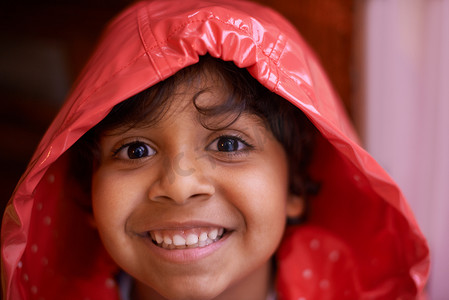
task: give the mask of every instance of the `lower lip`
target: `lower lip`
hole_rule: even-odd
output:
[[[146,239],[147,243],[152,251],[158,256],[166,261],[177,263],[191,263],[203,259],[219,250],[226,242],[231,233],[228,232],[219,240],[211,244],[204,247],[191,248],[181,249],[166,249],[155,245],[150,237]]]

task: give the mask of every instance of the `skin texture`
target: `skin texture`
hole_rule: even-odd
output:
[[[95,222],[105,247],[118,265],[136,279],[133,295],[134,299],[265,299],[271,284],[271,259],[281,240],[284,230],[287,216],[294,217],[301,213],[302,199],[288,192],[288,163],[284,149],[257,116],[243,113],[232,125],[220,130],[209,130],[200,125],[198,113],[190,100],[199,88],[182,86],[173,95],[172,103],[163,118],[154,126],[138,126],[127,131],[117,130],[103,135],[100,142],[101,150],[101,161],[93,175],[92,196]],[[154,245],[147,233],[154,230],[175,232],[199,227],[206,228],[216,227],[225,229],[225,233],[220,241],[203,248],[166,250]],[[208,92],[201,94],[197,101],[203,105],[213,105],[220,101],[225,93],[224,89],[206,81],[203,86],[208,87]],[[236,146],[228,148],[222,145],[231,142]]]

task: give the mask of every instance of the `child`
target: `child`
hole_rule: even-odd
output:
[[[280,16],[268,9],[242,1],[159,1],[136,3],[114,20],[63,108],[45,136],[7,207],[2,227],[2,283],[4,299],[370,299],[421,298],[428,271],[428,250],[427,245],[400,191],[388,176],[358,144],[351,126],[314,56],[292,27]]]

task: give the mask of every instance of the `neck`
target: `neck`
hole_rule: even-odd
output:
[[[268,261],[267,263],[244,278],[238,281],[229,287],[219,295],[211,300],[245,299],[246,300],[266,300],[269,293],[273,289],[272,266],[271,261]],[[134,286],[131,299],[136,300],[167,300],[147,285],[136,280]]]

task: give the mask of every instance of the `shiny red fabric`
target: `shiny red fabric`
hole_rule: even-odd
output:
[[[198,61],[198,56],[207,53],[245,68],[262,84],[294,104],[306,114],[321,133],[311,172],[323,185],[319,195],[312,201],[309,220],[300,226],[288,228],[277,255],[278,265],[276,287],[280,299],[415,299],[421,297],[428,276],[429,256],[427,244],[400,190],[373,158],[361,148],[351,125],[315,56],[290,24],[272,10],[242,1],[161,1],[137,3],[125,11],[108,26],[98,47],[57,117],[43,138],[28,168],[19,183],[5,211],[1,235],[3,299],[118,299],[117,287],[113,277],[116,267],[103,248],[95,231],[88,224],[89,216],[67,198],[77,196],[77,185],[67,173],[66,150],[88,130],[102,119],[114,105],[172,75],[179,70]]]

